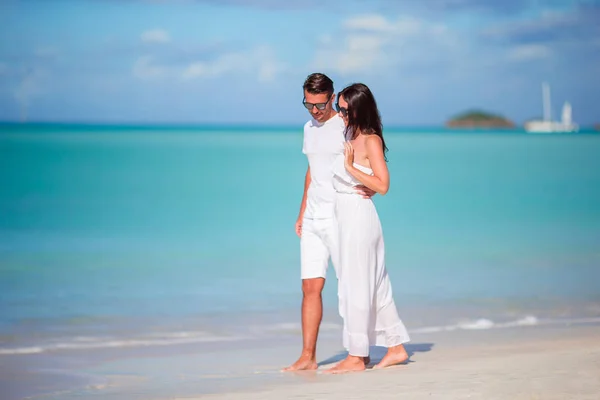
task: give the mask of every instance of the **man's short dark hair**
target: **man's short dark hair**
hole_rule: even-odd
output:
[[[311,94],[321,94],[325,93],[329,95],[333,94],[334,90],[333,81],[329,77],[324,74],[320,73],[313,73],[308,76],[304,82],[303,89],[307,92]]]

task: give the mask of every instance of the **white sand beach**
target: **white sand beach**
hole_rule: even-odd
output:
[[[329,376],[313,373],[304,373],[301,382],[291,385],[284,385],[253,392],[230,393],[199,397],[203,399],[364,399],[528,399],[598,399],[600,394],[600,327],[548,329],[526,328],[499,332],[461,332],[465,337],[459,340],[451,333],[428,352],[415,352],[411,358],[413,362],[384,370],[376,370],[339,376]],[[416,344],[408,347],[414,353]],[[471,346],[461,340],[473,341]]]
[[[318,352],[320,364],[318,372],[282,373],[279,369],[293,360],[298,350],[299,337],[289,337],[277,343],[256,343],[253,348],[237,348],[233,345],[224,345],[208,350],[191,347],[171,348],[152,354],[132,354],[104,361],[80,372],[102,377],[104,382],[29,398],[43,400],[95,399],[112,400],[226,400],[335,399],[487,399],[559,400],[568,399],[597,400],[600,392],[600,325],[584,323],[576,325],[531,326],[486,330],[461,330],[413,335],[412,342],[406,347],[411,357],[408,364],[389,368],[335,376],[319,373],[345,356],[335,335],[323,335]],[[372,364],[383,356],[385,349],[373,348]]]

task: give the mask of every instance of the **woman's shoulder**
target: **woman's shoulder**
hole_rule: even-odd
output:
[[[371,134],[364,134],[364,140],[365,146],[369,147],[373,146],[378,147],[382,147],[382,140],[380,136],[374,133],[369,133]]]

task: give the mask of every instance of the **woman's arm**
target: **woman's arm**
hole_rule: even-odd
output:
[[[388,192],[389,186],[389,173],[384,156],[382,141],[380,137],[376,135],[370,135],[366,137],[365,144],[370,165],[374,175],[369,175],[361,171],[352,165],[352,162],[346,161],[346,168],[352,176],[364,185],[378,193],[384,195]],[[347,156],[346,160],[350,159]]]

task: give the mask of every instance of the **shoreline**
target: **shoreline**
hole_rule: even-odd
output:
[[[225,399],[274,399],[302,397],[313,398],[396,398],[398,392],[407,392],[410,398],[428,398],[429,393],[440,398],[466,398],[469,393],[478,398],[516,399],[592,398],[600,386],[600,323],[591,324],[555,326],[527,326],[490,330],[467,330],[412,334],[412,342],[405,346],[411,357],[408,364],[377,371],[331,376],[316,372],[282,373],[281,369],[297,357],[300,337],[284,337],[277,341],[267,340],[253,342],[250,349],[223,343],[210,348],[187,345],[161,349],[146,353],[132,352],[124,357],[116,350],[112,356],[105,354],[105,360],[79,368],[80,376],[95,377],[94,381],[30,398],[36,400],[63,400],[87,398],[100,398],[108,400]],[[325,334],[319,341],[318,358],[321,370],[344,357],[346,352],[341,351],[341,338]],[[581,379],[584,384],[578,397],[555,397],[552,391],[567,387]],[[372,365],[385,354],[385,348],[372,348]],[[527,390],[531,391],[531,397],[520,397]],[[590,376],[579,376],[582,370],[588,371]],[[542,383],[534,387],[527,386],[534,381]]]
[[[301,335],[301,323],[298,309],[294,307],[268,311],[238,312],[178,317],[92,317],[75,319],[31,320],[0,329],[0,363],[3,357],[37,355],[79,358],[78,354],[97,351],[116,349],[126,353],[150,351],[154,348],[175,348],[179,346],[213,346],[219,343],[233,344],[246,341],[292,339]],[[407,303],[399,309],[401,316],[411,335],[425,333],[476,330],[493,330],[517,327],[542,326],[553,326],[600,323],[600,304],[596,301],[570,301],[554,302],[546,300],[544,308],[537,304],[515,301],[482,301],[477,304],[440,302],[417,306]],[[333,306],[325,305],[319,335],[335,337],[341,335],[342,322]]]
[[[542,328],[513,328],[504,335],[497,332],[464,332],[460,335],[451,334],[436,343],[425,343],[435,335],[421,335],[407,347],[411,363],[381,370],[332,376],[318,373],[297,373],[300,382],[292,384],[282,384],[250,390],[201,396],[185,396],[173,398],[179,400],[211,399],[215,400],[303,398],[396,399],[400,393],[410,399],[432,398],[447,399],[480,398],[485,399],[595,399],[600,389],[600,326],[584,327]],[[386,353],[383,349],[376,355],[374,363]],[[319,371],[327,367],[320,366]]]

